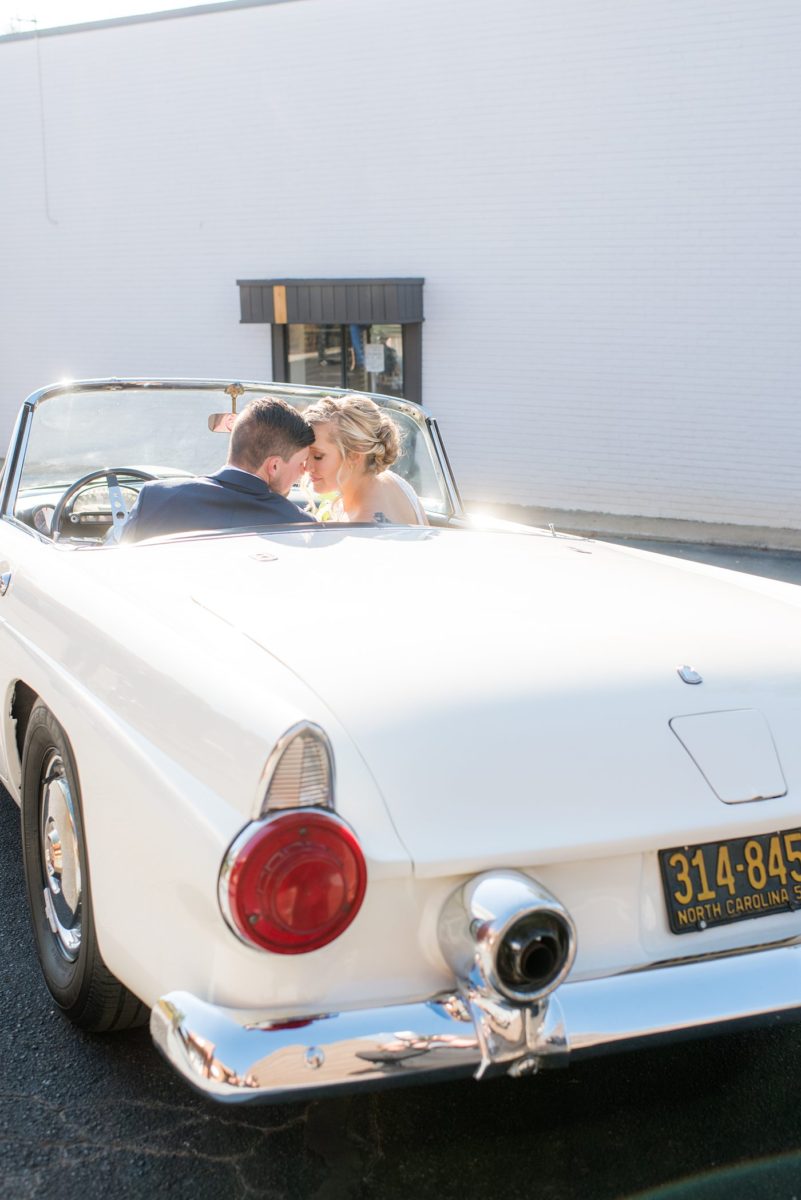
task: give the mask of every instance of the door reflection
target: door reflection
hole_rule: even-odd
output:
[[[288,325],[287,376],[289,382],[329,388],[342,388],[398,396],[403,396],[403,327],[399,324],[350,324],[345,325],[325,324],[292,324]]]

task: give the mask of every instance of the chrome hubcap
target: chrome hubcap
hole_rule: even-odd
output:
[[[62,759],[58,752],[52,751],[45,763],[42,773],[40,789],[41,836],[42,859],[45,870],[44,902],[48,921],[61,951],[68,960],[73,961],[78,957],[81,940],[81,900],[82,894],[78,836],[73,802]]]

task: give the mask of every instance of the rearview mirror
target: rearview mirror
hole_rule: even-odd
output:
[[[230,433],[233,427],[237,414],[229,411],[224,413],[213,413],[208,416],[208,427],[211,432],[219,432]]]

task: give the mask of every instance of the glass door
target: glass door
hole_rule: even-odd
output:
[[[288,329],[287,354],[287,378],[289,382],[324,387],[349,389],[398,396],[403,396],[403,326],[399,324],[343,325],[289,324]]]

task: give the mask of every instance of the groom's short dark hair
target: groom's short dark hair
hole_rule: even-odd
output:
[[[260,468],[266,458],[276,455],[287,461],[299,451],[311,445],[314,440],[314,431],[297,410],[285,401],[275,397],[259,397],[250,402],[237,418],[231,434],[228,459],[230,465],[254,472]]]

